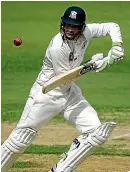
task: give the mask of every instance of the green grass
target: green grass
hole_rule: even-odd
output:
[[[62,154],[63,152],[67,152],[69,148],[69,146],[67,145],[56,145],[52,146],[42,145],[33,145],[29,147],[25,152],[27,154]],[[124,149],[122,148],[126,146],[124,145],[118,145],[114,144],[116,145],[104,145],[101,147],[96,149],[92,154],[95,155],[113,155],[126,156],[130,156],[130,150],[128,149]]]
[[[38,167],[38,164],[33,162],[34,163],[30,162],[21,162],[17,161],[13,166],[15,168],[27,168]]]
[[[2,109],[1,113],[2,121],[18,121],[20,117],[30,89],[40,70],[46,49],[51,39],[59,30],[59,26],[60,18],[66,8],[71,5],[78,5],[84,8],[88,16],[88,22],[116,22],[120,25],[124,43],[125,53],[125,60],[113,66],[101,73],[90,73],[82,77],[76,82],[81,88],[85,97],[99,113],[101,120],[104,121],[108,119],[123,124],[127,124],[130,119],[130,103],[129,99],[130,95],[130,58],[129,44],[130,36],[129,32],[130,24],[129,18],[130,14],[129,8],[130,2],[77,2],[46,2],[42,1],[34,2],[7,2],[1,1],[1,28],[2,34],[1,45],[1,74],[2,88],[1,93]],[[111,42],[109,37],[93,40],[88,49],[84,61],[89,57],[95,53],[102,52],[106,54],[111,47]],[[19,47],[15,47],[13,44],[13,39],[18,36],[23,40],[23,44]],[[61,116],[57,116],[54,120],[56,122],[64,122]],[[109,112],[109,116],[105,114]],[[119,113],[123,111],[123,115]]]

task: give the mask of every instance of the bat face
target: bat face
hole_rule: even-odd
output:
[[[62,75],[59,75],[50,80],[47,84],[44,85],[42,90],[44,94],[45,93],[46,93],[51,90],[54,89],[59,86],[63,86],[67,84],[73,80],[74,80],[80,76],[81,76],[80,71],[82,70],[83,66],[78,66],[80,67],[77,67],[71,70],[61,74]]]
[[[56,88],[56,87],[63,86],[71,82],[72,81],[76,80],[78,77],[92,70],[93,70],[93,65],[91,64],[87,65],[82,65],[71,70],[61,74],[62,75],[59,75],[53,78],[43,86],[43,90],[42,88],[43,93],[46,93]]]

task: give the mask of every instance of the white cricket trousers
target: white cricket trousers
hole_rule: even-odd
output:
[[[93,108],[86,100],[82,95],[82,93],[79,87],[74,83],[73,83],[71,88],[67,92],[63,94],[63,93],[56,90],[51,91],[46,94],[42,94],[42,88],[39,84],[35,82],[30,92],[30,94],[25,106],[23,113],[19,122],[17,125],[18,128],[31,128],[37,131],[39,130],[41,126],[43,126],[46,122],[59,113],[67,120],[81,133],[91,132],[93,129],[101,125],[100,121],[96,112]]]
[[[81,90],[74,84],[72,84],[72,87],[65,93],[60,92],[56,89],[45,94],[42,93],[42,88],[38,83],[34,83],[34,84],[31,90],[27,101],[20,120],[16,127],[12,132],[6,141],[2,144],[1,149],[1,172],[7,172],[12,165],[16,160],[19,156],[21,152],[22,154],[26,148],[30,145],[35,138],[38,130],[39,130],[41,126],[54,116],[60,113],[63,115],[66,120],[70,121],[80,133],[89,133],[93,132],[94,129],[100,125],[100,122],[96,112],[89,104],[82,95]]]

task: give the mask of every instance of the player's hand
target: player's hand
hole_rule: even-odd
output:
[[[124,58],[124,50],[121,44],[122,43],[117,43],[119,42],[115,43],[117,42],[113,43],[113,45],[108,54],[108,58],[109,56],[108,60],[108,64],[111,64],[116,63]]]
[[[102,71],[103,70],[107,67],[108,63],[108,59],[106,56],[104,59],[103,53],[100,53],[93,55],[91,59],[91,61],[94,65],[95,67],[95,71],[98,72]]]

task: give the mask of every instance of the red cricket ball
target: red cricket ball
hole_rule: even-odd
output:
[[[22,40],[19,38],[15,38],[14,41],[14,45],[16,46],[20,46],[22,44]]]

